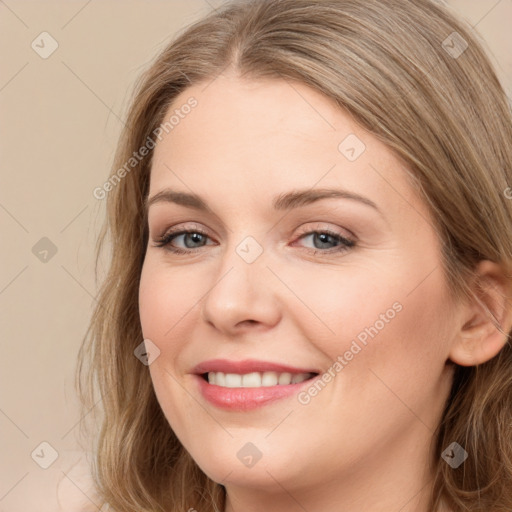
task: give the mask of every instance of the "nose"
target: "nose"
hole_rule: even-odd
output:
[[[248,330],[265,330],[273,327],[279,322],[281,315],[278,296],[279,281],[266,265],[267,259],[264,252],[252,262],[234,248],[228,248],[221,257],[216,271],[212,275],[208,290],[201,306],[201,314],[204,321],[227,336],[239,335]]]

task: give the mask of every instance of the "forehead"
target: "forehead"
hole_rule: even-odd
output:
[[[404,166],[386,146],[360,126],[331,99],[304,84],[277,79],[250,80],[228,75],[221,75],[212,81],[193,85],[178,95],[163,119],[178,120],[156,145],[151,174],[150,196],[165,187],[176,187],[182,190],[190,189],[205,197],[219,196],[226,187],[247,200],[256,201],[264,191],[278,193],[295,188],[305,188],[339,186],[369,196],[377,203],[394,201],[396,205],[418,200],[408,183]],[[192,100],[197,103],[192,109],[182,107]]]

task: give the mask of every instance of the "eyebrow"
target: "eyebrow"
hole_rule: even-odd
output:
[[[289,210],[307,205],[323,199],[338,198],[354,200],[372,208],[382,214],[375,202],[359,194],[345,190],[323,188],[321,189],[308,189],[292,191],[287,193],[280,194],[273,199],[272,204],[273,208],[277,211]],[[145,206],[146,212],[154,203],[166,202],[173,203],[205,212],[211,211],[204,199],[199,194],[177,191],[166,188],[157,193],[151,197],[146,199]]]

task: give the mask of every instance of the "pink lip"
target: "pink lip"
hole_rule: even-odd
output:
[[[290,396],[299,392],[301,388],[311,385],[313,378],[297,384],[281,385],[252,388],[229,388],[210,384],[201,376],[211,371],[218,372],[244,374],[254,372],[274,371],[280,373],[286,372],[294,374],[301,373],[319,373],[315,370],[298,368],[285,365],[254,360],[246,360],[237,362],[219,359],[202,362],[194,368],[195,378],[200,391],[204,398],[217,407],[232,411],[248,411]]]
[[[281,364],[250,359],[239,361],[232,361],[224,359],[213,359],[198,364],[191,372],[199,375],[210,372],[217,372],[243,374],[254,372],[274,371],[280,373],[288,372],[293,374],[304,373],[319,373],[319,370],[308,368],[299,368]]]
[[[268,387],[246,388],[228,388],[210,384],[200,376],[197,375],[193,377],[197,380],[200,391],[204,398],[214,405],[225,410],[236,411],[249,411],[280,399],[286,398],[299,392],[302,387],[311,385],[314,379],[310,379],[297,384],[269,386]]]

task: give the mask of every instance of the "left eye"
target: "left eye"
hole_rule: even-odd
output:
[[[312,236],[313,245],[315,246],[314,249],[325,250],[333,249],[342,250],[352,247],[355,245],[353,241],[346,238],[341,235],[341,234],[328,231],[312,231],[301,236],[300,239],[305,239]],[[337,245],[334,247],[326,247],[326,245],[332,244],[334,243]],[[316,246],[315,242],[319,242],[320,247]]]

